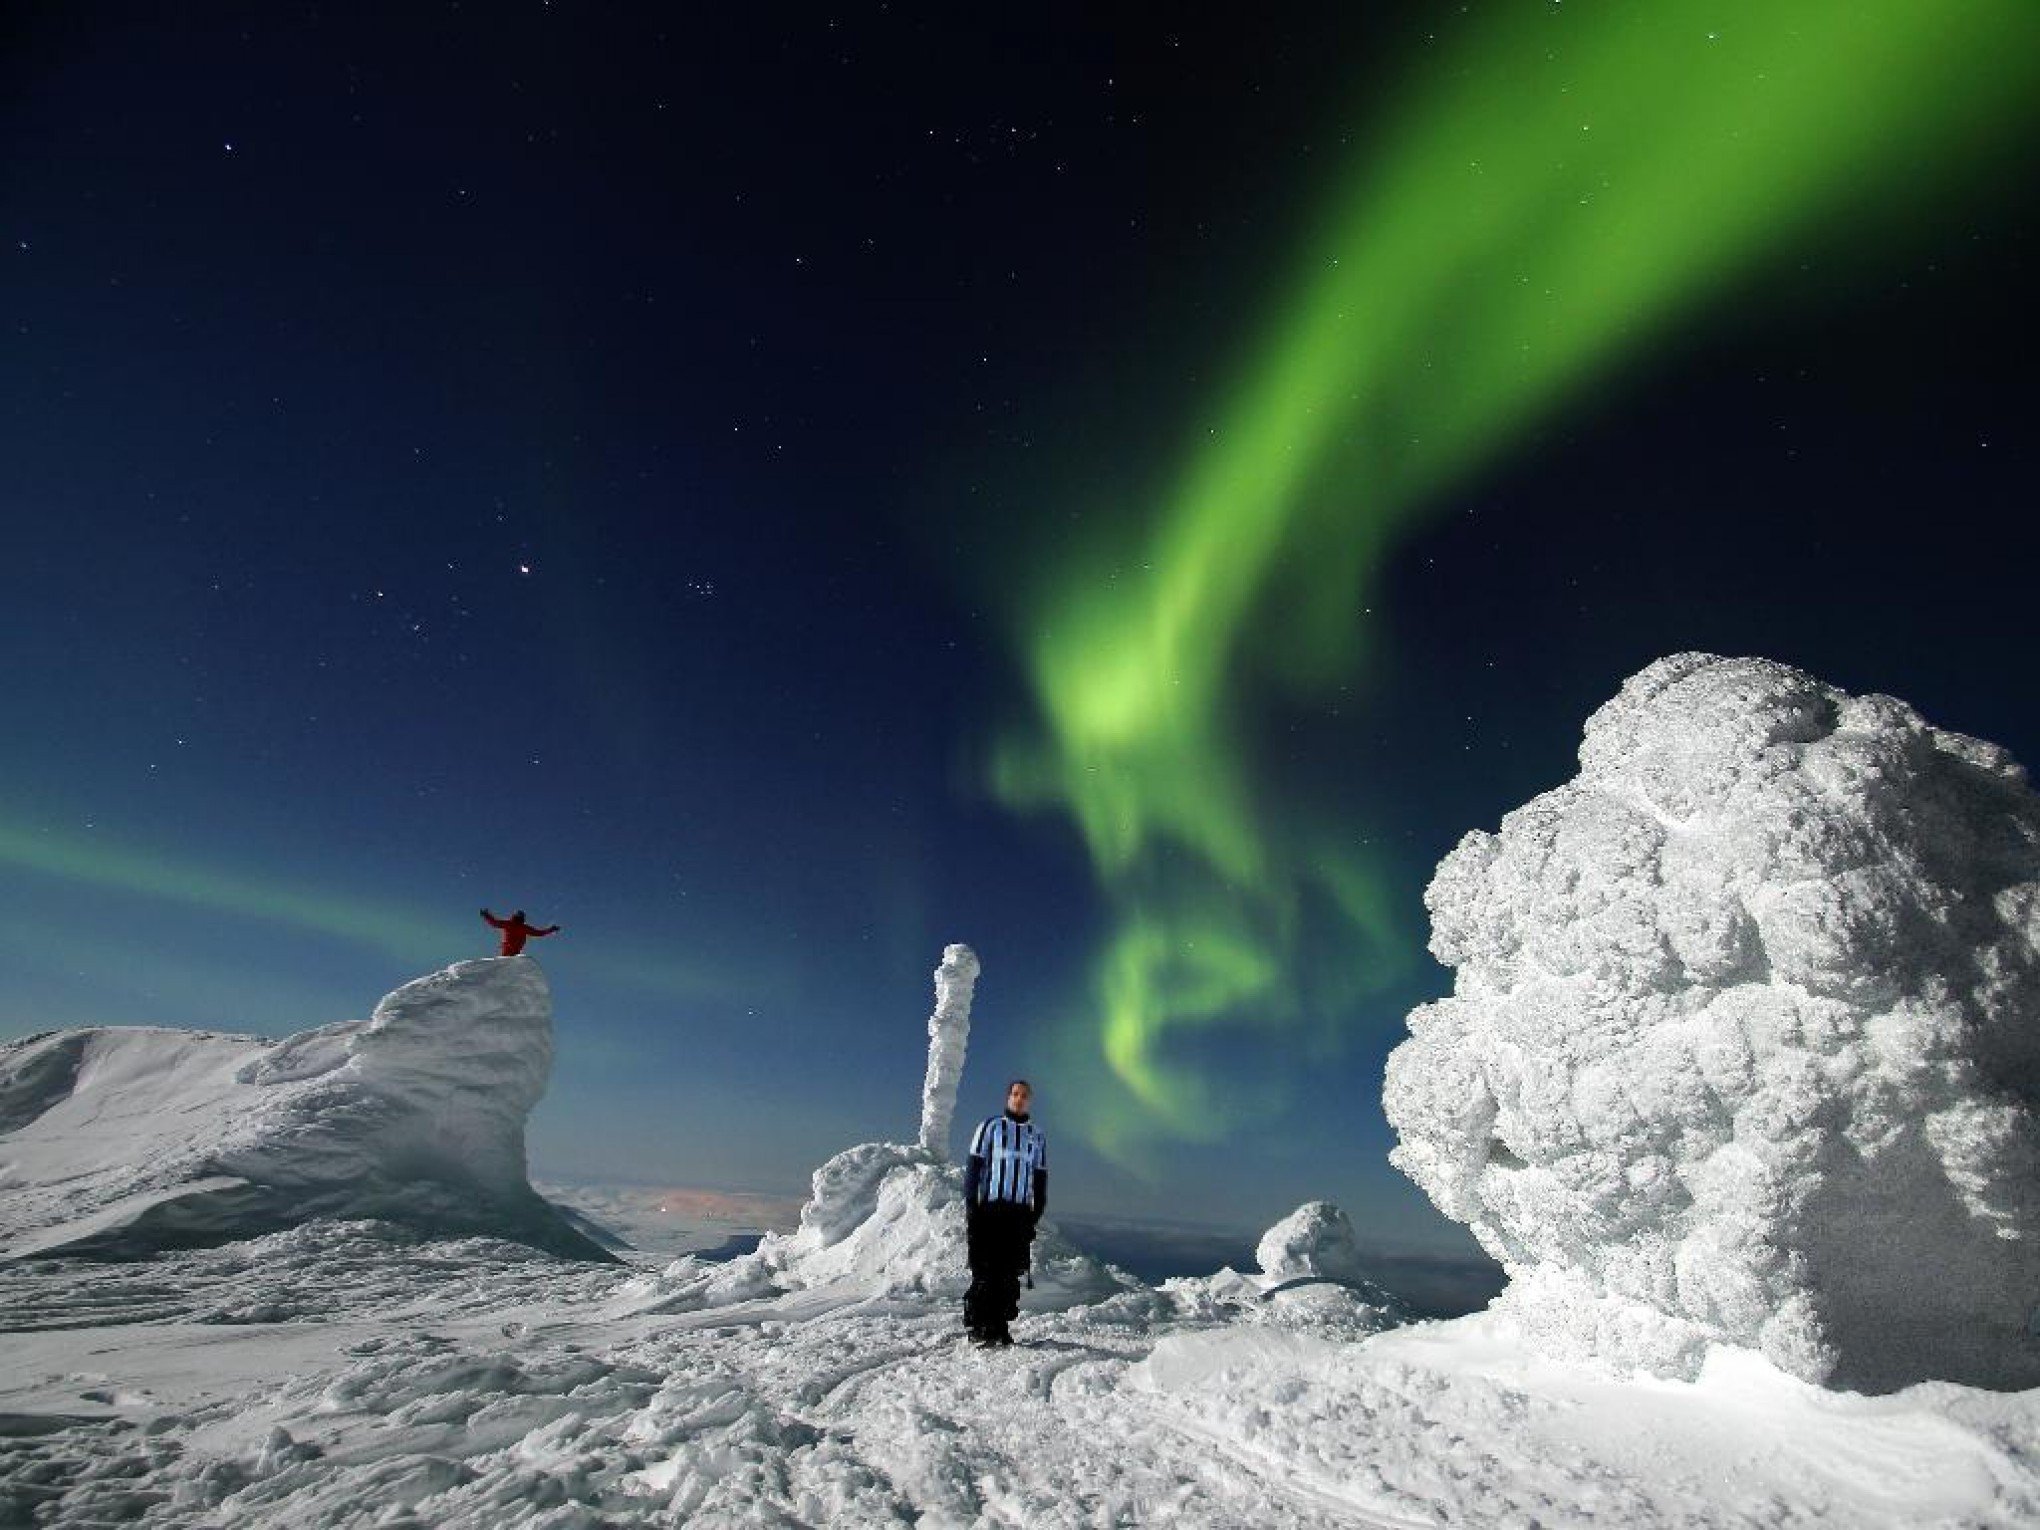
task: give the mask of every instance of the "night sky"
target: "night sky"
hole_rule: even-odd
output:
[[[1451,980],[1424,952],[1423,885],[1458,837],[1571,776],[1582,720],[1650,659],[1686,648],[1771,656],[2040,760],[2034,621],[2033,146],[2040,34],[2024,0],[1960,0],[1927,42],[1904,35],[1898,0],[1575,1],[1254,9],[1228,19],[1072,8],[870,5],[710,12],[558,3],[327,5],[18,5],[0,47],[1,512],[0,1036],[105,1022],[283,1033],[360,1015],[408,977],[494,949],[479,905],[565,927],[533,948],[553,982],[560,1057],[531,1134],[534,1170],[553,1177],[788,1192],[837,1147],[914,1135],[932,967],[950,940],[984,960],[961,1116],[992,1110],[1009,1073],[1033,1077],[1065,1211],[1257,1229],[1314,1195],[1338,1199],[1382,1245],[1463,1246],[1387,1162],[1379,1074],[1408,1010]]]

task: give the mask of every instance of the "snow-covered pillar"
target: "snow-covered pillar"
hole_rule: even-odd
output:
[[[948,1142],[965,1055],[974,985],[980,970],[978,958],[969,946],[960,943],[947,946],[934,976],[937,1003],[929,1019],[929,1055],[924,1085],[919,1147],[938,1161],[948,1161]]]

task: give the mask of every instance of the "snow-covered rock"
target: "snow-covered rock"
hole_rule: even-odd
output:
[[[32,1036],[0,1048],[0,1255],[125,1254],[254,1236],[318,1217],[387,1219],[451,1234],[495,1234],[575,1257],[609,1258],[532,1190],[526,1177],[524,1122],[546,1087],[552,1063],[551,1004],[545,977],[531,957],[466,961],[409,983],[382,999],[370,1019],[325,1026],[277,1042],[253,1036],[148,1028],[92,1028]]]
[[[1683,653],[1648,666],[1587,722],[1579,777],[1506,815],[1499,834],[1470,833],[1441,865],[1427,893],[1434,955],[1457,970],[1454,995],[1416,1010],[1388,1066],[1385,1108],[1401,1139],[1391,1158],[1507,1267],[1513,1283],[1501,1302],[1545,1350],[1678,1377],[1697,1376],[1711,1345],[1748,1346],[1805,1381],[1879,1391],[1933,1377],[1995,1387],[2040,1383],[2040,1346],[2029,1333],[2040,1264],[2040,804],[2003,748],[1930,726],[1900,700],[1848,695],[1778,663]]]

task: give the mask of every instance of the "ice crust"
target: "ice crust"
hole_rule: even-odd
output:
[[[2003,748],[1926,724],[1907,704],[1881,694],[1853,697],[1781,663],[1689,653],[1658,660],[1587,721],[1577,778],[1507,814],[1498,834],[1468,833],[1429,885],[1433,954],[1457,971],[1453,996],[1418,1008],[1388,1065],[1384,1106],[1401,1139],[1391,1159],[1506,1266],[1512,1283],[1500,1302],[1546,1352],[1679,1378],[1697,1376],[1712,1345],[1747,1346],[1806,1382],[1878,1392],[1933,1378],[2001,1388],[2040,1383],[2040,1350],[2027,1329],[2040,1284],[2040,804]]]
[[[532,1190],[526,1177],[525,1120],[547,1085],[552,1063],[551,1002],[545,978],[534,960],[523,956],[463,962],[405,985],[381,1000],[370,1019],[325,1026],[276,1042],[253,1036],[140,1027],[73,1030],[26,1038],[0,1051],[0,1255],[125,1254],[253,1236],[317,1217],[388,1219],[448,1235],[496,1234],[574,1257],[609,1258]]]

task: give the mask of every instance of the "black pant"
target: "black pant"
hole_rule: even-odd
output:
[[[1029,1267],[1035,1224],[1031,1207],[1007,1202],[987,1202],[968,1209],[968,1259],[973,1278],[965,1299],[965,1325],[974,1334],[1002,1333],[1018,1312],[1021,1274]]]

